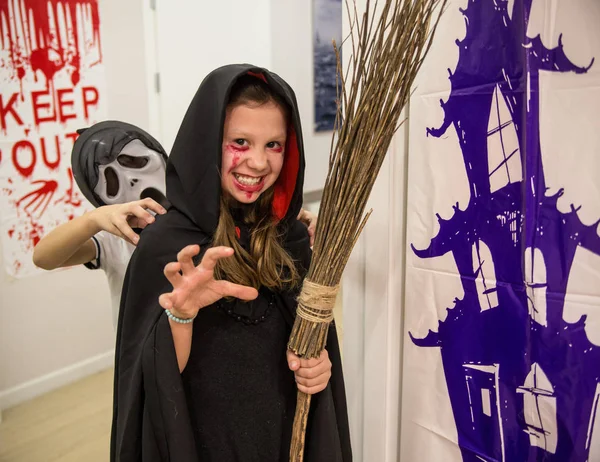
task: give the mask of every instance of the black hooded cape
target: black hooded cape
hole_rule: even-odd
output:
[[[284,165],[276,184],[273,212],[279,219],[286,249],[298,263],[300,271],[305,271],[311,262],[307,228],[296,220],[301,207],[304,166],[302,135],[296,99],[292,89],[279,76],[264,69],[248,65],[231,65],[217,69],[205,78],[185,115],[167,165],[167,196],[172,205],[167,214],[158,217],[155,223],[145,229],[128,268],[121,300],[116,349],[114,403],[111,445],[111,462],[234,462],[273,462],[287,459],[296,389],[285,359],[285,344],[275,353],[281,361],[272,382],[256,399],[239,402],[235,393],[223,399],[231,399],[231,408],[214,415],[215,403],[202,401],[197,392],[213,384],[220,390],[237,390],[243,395],[249,381],[270,376],[258,359],[254,363],[244,359],[247,370],[226,369],[251,351],[262,351],[269,326],[283,326],[280,342],[285,342],[293,323],[296,308],[295,293],[261,294],[255,303],[230,302],[203,308],[195,321],[191,355],[183,374],[179,373],[169,322],[158,302],[159,294],[173,290],[163,274],[165,264],[176,260],[177,253],[188,244],[200,244],[203,253],[210,244],[219,216],[221,148],[226,105],[231,87],[240,76],[250,74],[261,78],[288,102],[292,112]],[[326,346],[333,365],[331,379],[326,389],[313,397],[307,432],[305,462],[348,462],[352,460],[346,402],[337,334],[333,323]],[[272,461],[260,454],[266,444],[274,446],[273,441],[246,441],[246,434],[257,435],[257,428],[267,432],[273,422],[260,420],[282,402],[265,404],[264,399],[270,393],[293,394],[292,409],[287,408],[280,423],[282,446],[276,459]],[[224,456],[207,456],[203,447],[198,448],[197,435],[202,427],[211,435],[220,425],[235,430],[223,438]],[[210,377],[213,365],[227,377]],[[233,456],[229,447],[239,443],[242,450]],[[219,331],[229,336],[226,344],[219,344]],[[242,351],[235,346],[237,338],[245,338]],[[214,350],[222,355],[218,362],[213,357]],[[203,369],[196,366],[198,362],[209,365]],[[241,407],[246,413],[240,421]]]

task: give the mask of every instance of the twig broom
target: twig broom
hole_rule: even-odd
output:
[[[380,15],[375,20],[379,2],[367,0],[365,12],[359,22],[355,0],[352,9],[346,0],[346,8],[351,21],[350,35],[352,50],[348,69],[343,73],[338,46],[333,43],[337,58],[337,75],[341,83],[334,135],[332,142],[328,172],[322,198],[311,265],[298,300],[297,315],[289,341],[288,347],[301,357],[314,358],[320,355],[325,346],[329,325],[333,318],[333,309],[342,274],[355,244],[372,211],[365,214],[365,206],[394,134],[401,124],[399,117],[409,98],[414,80],[431,45],[435,31],[447,0],[388,0],[381,3]],[[290,455],[290,462],[302,462],[307,420],[310,407],[310,396],[299,391],[294,422]]]

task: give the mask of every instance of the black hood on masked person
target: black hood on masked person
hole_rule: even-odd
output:
[[[88,128],[78,130],[79,136],[74,144],[71,157],[73,176],[79,188],[86,198],[96,207],[108,205],[108,199],[98,192],[97,186],[110,183],[110,188],[105,187],[107,195],[113,189],[113,203],[122,203],[131,200],[138,200],[150,197],[167,209],[169,205],[164,194],[164,167],[167,162],[168,156],[161,144],[147,132],[136,126],[122,121],[109,120],[97,123]],[[141,158],[135,158],[123,150],[134,141],[139,141],[143,151]],[[126,192],[129,187],[140,191],[134,197],[124,198],[130,195]],[[155,180],[156,174],[160,174],[160,180]],[[152,165],[157,162],[163,165]],[[152,168],[156,172],[148,172]],[[154,183],[161,182],[160,186]]]
[[[185,392],[178,366],[169,323],[158,301],[159,295],[173,290],[162,272],[166,264],[176,260],[177,253],[187,245],[198,244],[201,248],[200,259],[211,244],[219,220],[221,193],[221,165],[223,128],[230,91],[239,78],[249,74],[262,79],[286,102],[291,111],[283,167],[274,187],[272,212],[279,224],[281,240],[303,276],[310,263],[310,248],[307,228],[296,219],[301,208],[305,161],[300,120],[294,91],[279,76],[264,69],[245,64],[225,66],[214,71],[205,78],[191,103],[182,123],[167,164],[167,197],[172,205],[167,214],[157,217],[156,223],[144,229],[127,271],[121,301],[117,336],[113,422],[111,444],[111,462],[164,461],[195,462],[199,460]],[[306,462],[350,462],[351,458],[347,413],[339,347],[334,325],[328,339],[327,349],[333,364],[332,377],[327,388],[313,399],[306,446]],[[295,315],[297,291],[277,295],[277,304],[290,330]],[[244,311],[246,304],[239,302],[232,309]]]

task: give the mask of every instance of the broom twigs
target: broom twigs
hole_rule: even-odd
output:
[[[354,39],[353,32],[357,19],[357,13],[353,17],[350,11],[348,0],[345,0],[345,4],[347,12],[348,18],[350,18],[350,31],[342,41],[339,47],[343,47],[343,46],[349,38],[352,43],[352,50],[351,59],[355,55],[356,51],[354,44]]]
[[[340,107],[343,103],[340,99],[340,86],[342,89],[343,100],[346,100],[345,83],[341,67],[341,59],[340,52],[336,44],[335,40],[332,40],[336,58],[336,115],[334,123],[334,135],[331,140],[330,153],[333,152],[334,144],[338,138],[335,135],[339,130],[342,122],[342,108]],[[332,157],[330,154],[329,161],[329,169],[332,165]]]
[[[369,6],[367,4],[367,11],[363,14],[362,25],[362,31],[360,27],[357,28],[359,42],[358,40],[357,67],[356,65],[353,70],[351,93],[355,95],[359,92],[359,85],[354,85],[362,80],[364,69],[364,64],[366,61],[366,55],[368,43],[368,29],[369,19],[368,10]],[[352,104],[352,110],[354,110],[354,104]]]
[[[359,17],[355,1],[353,1],[353,20],[350,25],[350,35],[352,43],[352,52],[351,56],[349,60],[349,66],[351,62],[355,68],[357,56],[358,55],[356,45],[355,39],[355,35],[360,36],[360,28]],[[345,0],[346,8],[348,12],[348,16],[351,17],[350,9],[348,0]],[[347,76],[349,71],[347,71],[346,74]],[[355,34],[355,28],[357,32]]]
[[[372,211],[365,213],[367,202],[394,135],[405,120],[399,122],[403,110],[411,95],[411,88],[429,50],[441,14],[448,0],[366,0],[365,13],[360,16],[355,1],[346,0],[346,9],[350,22],[350,37],[346,37],[340,45],[333,43],[337,64],[337,108],[334,126],[335,132],[330,148],[329,166],[322,198],[312,261],[299,300],[299,311],[290,337],[289,348],[301,356],[309,358],[318,356],[325,346],[335,298],[344,269]],[[310,406],[310,397],[299,392],[290,455],[291,462],[302,462],[307,418]],[[351,42],[352,52],[348,59],[348,67],[344,69],[341,62],[341,45]],[[441,5],[440,12],[434,21],[433,16]]]
[[[392,111],[392,114],[388,113],[389,115],[389,119],[394,119],[393,115],[394,117],[396,111]],[[399,107],[399,103],[402,101],[396,100],[394,105]],[[384,127],[379,131],[383,131],[385,128],[386,123],[385,125],[385,123],[379,126]],[[379,132],[374,135],[376,139],[376,137],[381,136],[381,133]],[[391,22],[388,21],[387,25],[386,23],[386,27],[389,27],[391,23]],[[410,67],[413,67],[411,66],[407,66],[406,65],[405,70]],[[394,127],[393,130],[394,132],[396,129],[396,127]],[[406,99],[401,97],[400,100],[404,99]],[[414,9],[413,12],[415,11]],[[369,69],[370,70],[373,68]]]
[[[342,103],[337,105],[340,113],[336,119],[341,122],[331,152],[329,173],[326,182],[338,193],[334,196],[324,194],[321,207],[322,213],[320,223],[340,222],[335,218],[352,221],[359,225],[366,201],[358,199],[370,193],[372,186],[364,188],[356,186],[374,178],[383,161],[384,153],[398,127],[397,121],[406,102],[411,83],[422,62],[421,54],[433,35],[426,32],[433,9],[441,0],[431,0],[427,2],[409,2],[385,3],[379,21],[370,20],[371,1],[367,2],[367,10],[360,23],[354,1],[354,19],[351,23],[352,56],[349,60],[352,66],[352,85],[348,93],[346,79],[339,62],[338,69],[342,86],[341,97]],[[347,237],[324,225],[318,232],[313,259],[318,260],[325,249],[318,242],[321,235],[330,247],[335,247]],[[346,146],[366,146],[369,142],[371,147],[363,150],[363,156],[351,155]],[[359,164],[365,165],[365,171],[374,175],[354,175],[353,181],[348,181],[350,172],[358,171]],[[344,204],[354,204],[353,211],[362,213],[344,215],[339,212],[345,209]],[[423,27],[406,27],[406,21],[420,21]],[[331,270],[329,259],[322,259],[326,269]],[[334,45],[336,56],[340,62],[339,49]],[[395,92],[392,88],[400,86],[405,91]],[[355,33],[359,37],[357,54],[357,43],[354,37]],[[350,6],[346,1],[346,10],[350,13]],[[406,62],[408,55],[413,59]],[[371,131],[364,128],[371,125]],[[352,226],[355,232],[359,226]],[[427,41],[423,36],[425,31]]]
[[[354,38],[356,34],[354,30],[358,30],[360,26],[358,22],[358,12],[356,8],[356,1],[353,2],[354,10],[354,16],[350,11],[350,5],[347,0],[345,0],[346,8],[346,12],[348,13],[348,17],[353,19],[350,22],[350,31],[347,36],[340,45],[342,48],[349,36],[352,43],[352,53],[349,60],[344,75],[349,75],[350,71],[350,66],[356,65],[356,58],[357,54],[356,47],[356,43]]]
[[[365,37],[365,41],[366,45],[364,54],[367,65],[367,71],[368,69],[368,65],[371,64],[370,57],[373,49],[376,42],[375,37],[378,35],[382,28],[384,28],[387,16],[387,10],[389,7],[388,3],[386,2],[380,15],[380,20],[376,22],[378,23],[374,31],[373,27],[376,23],[373,17],[377,12],[378,1],[376,1],[373,10],[373,14],[369,15],[369,6],[367,6],[367,10],[364,15],[371,16],[371,20],[369,23],[368,31]]]

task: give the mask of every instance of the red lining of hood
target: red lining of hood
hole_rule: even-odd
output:
[[[299,159],[300,157],[298,148],[296,132],[292,126],[289,127],[284,155],[285,157],[281,172],[274,186],[274,196],[272,204],[272,210],[274,215],[278,220],[282,220],[286,216],[294,194],[300,163]],[[249,72],[246,74],[262,80],[268,84],[266,77],[261,73]]]
[[[265,76],[261,73],[257,73],[249,71],[248,70],[247,75],[249,75],[258,78],[262,80],[266,83],[268,84],[268,83]]]
[[[293,127],[289,127],[284,155],[285,157],[281,172],[275,184],[274,195],[272,206],[273,213],[278,220],[282,220],[286,215],[294,195],[299,169],[299,153],[296,133]]]

